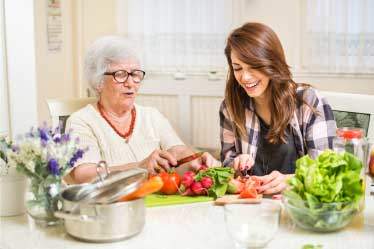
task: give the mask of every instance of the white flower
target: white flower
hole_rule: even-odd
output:
[[[58,195],[59,193],[59,189],[57,185],[58,184],[51,184],[49,187],[49,195],[50,193],[51,197],[54,197]]]

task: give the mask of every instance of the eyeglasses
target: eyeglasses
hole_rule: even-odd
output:
[[[104,75],[112,75],[116,82],[118,83],[122,83],[126,82],[129,76],[130,75],[135,83],[139,83],[144,79],[145,73],[144,71],[140,70],[135,70],[131,72],[128,72],[124,70],[117,70],[119,71],[111,72],[105,72]]]

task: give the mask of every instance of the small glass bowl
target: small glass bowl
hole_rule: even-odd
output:
[[[282,195],[282,201],[286,211],[296,225],[304,229],[317,232],[330,232],[338,230],[343,228],[348,225],[359,211],[359,203],[348,202],[322,203],[317,206],[313,209],[308,207],[307,202],[300,200],[295,200],[291,198],[286,195]]]
[[[261,204],[228,204],[224,206],[224,213],[227,230],[234,242],[236,248],[263,248],[273,239],[279,227],[281,205],[277,201],[271,200],[262,200]]]

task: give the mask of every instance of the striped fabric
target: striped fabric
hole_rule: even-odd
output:
[[[314,89],[309,87],[299,86],[297,90],[297,94],[300,99],[303,98],[305,103],[300,103],[296,110],[290,123],[291,130],[295,143],[298,155],[300,157],[307,154],[314,158],[321,152],[328,148],[332,148],[332,141],[336,134],[336,123],[331,108],[325,99]],[[241,154],[249,154],[255,159],[259,140],[260,128],[259,119],[254,111],[254,102],[250,97],[245,110],[247,139],[243,140],[238,136],[233,123],[229,116],[225,102],[222,102],[220,110],[220,126],[221,152],[220,156],[224,166],[230,166],[235,157]],[[313,112],[309,106],[315,107],[317,113]]]

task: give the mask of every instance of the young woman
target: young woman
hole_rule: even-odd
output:
[[[286,180],[295,172],[295,161],[300,157],[306,154],[314,157],[324,150],[332,147],[332,140],[336,132],[336,125],[331,108],[326,101],[316,90],[305,84],[298,84],[293,81],[289,67],[286,62],[282,46],[275,32],[266,25],[258,23],[247,23],[232,32],[228,38],[225,53],[229,66],[229,73],[226,86],[225,97],[220,110],[221,140],[221,159],[225,166],[232,166],[238,173],[258,175],[264,184],[257,190],[265,194],[272,194],[280,192],[286,187]]]

